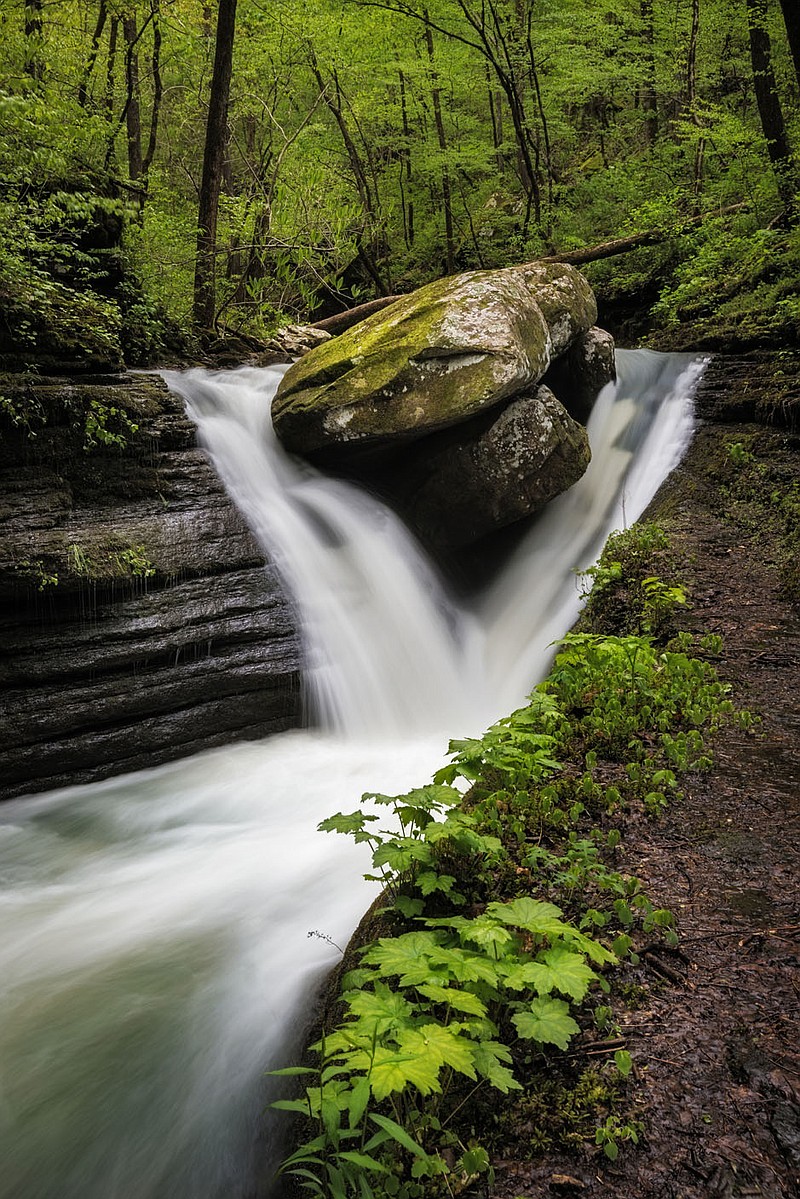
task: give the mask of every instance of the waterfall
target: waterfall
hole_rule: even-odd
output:
[[[0,812],[0,1199],[248,1199],[263,1158],[264,1069],[287,1061],[305,996],[332,964],[375,891],[362,880],[366,848],[316,832],[317,821],[337,810],[354,809],[363,790],[398,792],[425,781],[443,758],[449,737],[472,732],[520,702],[546,664],[549,642],[568,629],[581,602],[573,571],[590,563],[610,530],[637,518],[691,435],[691,394],[702,366],[688,357],[619,352],[620,380],[601,395],[589,428],[595,458],[584,479],[537,520],[499,576],[467,605],[453,602],[434,569],[396,518],[355,487],[330,480],[281,453],[267,418],[280,371],[192,372],[168,380],[185,397],[221,475],[254,531],[282,572],[303,628],[310,704],[322,728],[216,750],[146,772],[10,802]]]

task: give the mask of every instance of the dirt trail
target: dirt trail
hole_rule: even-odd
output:
[[[506,1162],[499,1168],[493,1196],[587,1195],[633,1199],[743,1199],[747,1196],[780,1199],[800,1194],[800,661],[800,612],[780,596],[787,548],[769,521],[769,492],[776,478],[791,496],[800,490],[800,438],[785,430],[729,422],[776,410],[769,382],[775,364],[723,361],[710,370],[700,410],[726,422],[702,425],[685,460],[659,496],[650,515],[667,523],[689,581],[693,605],[686,627],[723,635],[719,674],[732,683],[735,705],[760,714],[763,722],[753,731],[729,728],[717,740],[713,772],[688,778],[683,796],[660,821],[635,823],[625,834],[626,868],[643,879],[652,899],[677,914],[681,939],[678,951],[659,949],[642,957],[640,1006],[620,1016],[621,1034],[633,1058],[646,1135],[637,1150],[624,1145],[613,1164],[590,1146],[581,1159],[552,1157],[532,1163]],[[719,447],[742,445],[743,472],[755,473],[761,495],[749,502],[745,485],[724,482],[730,467]],[[795,400],[793,379],[779,402]],[[758,507],[768,515],[759,527]]]

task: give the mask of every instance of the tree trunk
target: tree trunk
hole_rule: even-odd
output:
[[[112,16],[109,29],[109,38],[106,71],[104,109],[106,120],[110,123],[113,118],[115,86],[115,70],[119,21],[118,17]],[[106,162],[108,163],[113,153],[113,141],[107,155]]]
[[[655,38],[653,12],[653,0],[641,0],[641,16],[643,24],[643,37],[645,48],[646,77],[642,89],[642,107],[645,117],[645,136],[649,145],[653,145],[657,139],[658,129],[658,119],[655,56],[654,50]]]
[[[96,25],[94,30],[90,52],[78,90],[78,101],[81,107],[86,108],[88,101],[88,92],[90,80],[98,58],[101,38],[104,30],[108,14],[105,0],[101,0]]]
[[[441,90],[438,84],[438,76],[435,65],[434,44],[430,25],[425,23],[425,35],[426,47],[430,65],[431,87],[434,116],[438,144],[442,156],[441,171],[442,200],[445,229],[445,260],[446,274],[453,274],[455,267],[455,249],[450,178],[446,157],[447,143],[442,114],[441,97]],[[424,14],[427,20],[427,10]]]
[[[696,99],[696,75],[697,49],[700,27],[700,0],[692,0],[692,13],[687,68],[687,77],[686,92],[689,118],[699,131],[702,127],[695,105]],[[698,216],[701,210],[700,203],[702,191],[706,138],[700,134],[695,147],[693,174],[693,213]]]
[[[142,157],[140,95],[138,55],[136,48],[138,37],[135,15],[127,14],[123,17],[123,30],[126,46],[126,84],[127,92],[125,114],[127,133],[129,179],[136,182],[141,176],[143,163]]]
[[[334,118],[339,129],[365,216],[366,231],[372,243],[378,223],[376,208],[366,166],[355,143],[342,104],[342,95],[336,70],[333,75],[334,90],[326,84],[312,45],[309,41],[307,47],[310,65],[324,102]],[[373,250],[365,247],[359,237],[356,244],[357,255],[382,296],[390,292],[381,276]]]
[[[207,122],[199,203],[197,252],[195,269],[193,314],[195,323],[200,329],[213,329],[216,307],[216,240],[219,200],[227,142],[228,108],[232,68],[237,0],[220,0],[218,12],[215,51]]]
[[[33,79],[40,83],[44,76],[44,66],[41,52],[42,44],[42,14],[43,0],[25,0],[24,14],[25,18],[25,37],[26,41],[24,70]]]
[[[405,78],[403,72],[399,70],[401,110],[403,133],[403,147],[401,155],[400,184],[405,245],[409,249],[414,246],[415,230],[414,222],[415,218],[414,203],[412,191],[411,131],[408,117]],[[404,179],[408,189],[408,195],[405,194]]]
[[[784,213],[788,214],[792,211],[797,183],[796,169],[792,156],[773,68],[771,43],[767,27],[767,0],[746,0],[748,26],[755,93],[761,124]]]
[[[160,0],[150,0],[153,29],[153,47],[151,64],[152,68],[153,88],[153,95],[148,144],[142,166],[144,177],[148,175],[156,151],[160,113],[163,91],[163,84],[160,66],[161,47],[162,41],[160,18]]]
[[[800,87],[800,6],[796,0],[779,0],[787,33],[788,42],[798,84]]]

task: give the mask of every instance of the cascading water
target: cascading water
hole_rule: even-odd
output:
[[[343,945],[371,898],[360,846],[315,832],[317,821],[336,810],[353,808],[363,790],[400,791],[422,783],[442,760],[448,738],[470,732],[519,703],[546,665],[548,643],[570,626],[580,601],[572,569],[589,565],[610,529],[637,517],[688,441],[691,427],[690,395],[702,367],[686,357],[619,352],[620,381],[600,398],[589,429],[595,457],[587,475],[537,522],[502,573],[466,612],[449,601],[433,570],[395,517],[355,488],[326,479],[282,455],[268,428],[269,401],[280,373],[274,370],[172,376],[169,383],[185,396],[226,484],[287,580],[303,626],[311,697],[323,728],[215,751],[144,773],[6,804],[0,819],[0,1199],[244,1199],[255,1192],[265,1068],[287,1061],[305,995],[336,958],[336,950],[312,929]]]

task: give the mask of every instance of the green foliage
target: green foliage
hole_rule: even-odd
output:
[[[674,629],[674,616],[687,605],[687,596],[682,585],[665,583],[660,576],[670,568],[667,537],[664,529],[652,524],[642,524],[610,536],[598,563],[581,574],[589,582],[586,618],[593,628],[605,631],[641,633],[665,639]]]
[[[495,267],[652,228],[668,234],[667,242],[589,267],[604,296],[641,296],[643,312],[657,301],[657,320],[752,339],[798,335],[797,234],[773,225],[781,205],[754,99],[745,6],[736,0],[704,1],[690,65],[691,4],[653,0],[651,20],[638,0],[554,0],[543,8],[500,0],[492,19],[473,3],[306,5],[280,0],[268,12],[258,0],[239,0],[229,121],[231,133],[217,239],[218,320],[223,327],[267,335],[281,320],[388,291],[409,290],[452,268]],[[42,9],[42,33],[28,38],[20,5],[0,8],[0,223],[5,256],[67,288],[79,301],[91,292],[123,313],[121,335],[126,359],[141,364],[169,351],[189,320],[197,229],[197,196],[213,46],[213,7],[173,0],[157,22],[146,5],[134,6],[141,150],[154,129],[153,155],[141,173],[129,156],[125,45],[116,10],[71,0],[53,0]],[[781,14],[772,13],[773,60],[791,140],[798,136],[794,85]]]
[[[396,797],[365,794],[361,809],[331,817],[319,826],[370,845],[374,875],[385,887],[384,917],[392,931],[364,949],[359,964],[342,978],[341,1019],[311,1050],[318,1056],[302,1096],[276,1105],[307,1118],[315,1134],[283,1164],[313,1194],[412,1196],[456,1192],[472,1174],[489,1170],[488,1147],[460,1142],[460,1115],[494,1090],[505,1096],[509,1113],[527,1111],[547,1085],[533,1064],[558,1060],[588,1019],[602,1030],[613,1025],[613,1009],[594,997],[610,991],[610,974],[624,959],[636,963],[639,940],[661,935],[670,946],[677,942],[673,915],[650,902],[639,880],[618,869],[615,860],[621,840],[614,816],[635,807],[654,818],[677,792],[680,773],[710,766],[708,736],[734,713],[725,687],[685,633],[665,648],[645,632],[610,636],[576,632],[563,639],[550,676],[533,692],[528,705],[494,724],[483,737],[451,742],[452,762],[437,773],[433,784]],[[575,1119],[561,1124],[563,1135],[590,1139],[613,1161],[623,1142],[638,1143],[642,1124],[616,1109],[619,1090],[632,1075],[633,1060],[623,1048],[607,1067],[617,1082],[593,1082],[600,1122],[587,1122],[587,1093],[578,1101],[579,1088],[558,1092]],[[684,590],[650,574],[638,579],[644,620],[661,628],[667,611],[685,603]],[[662,531],[646,528],[626,537],[626,558],[645,568],[668,547]],[[594,574],[600,590],[619,581],[615,558]],[[698,647],[704,654],[720,648],[709,641]],[[541,1145],[553,1143],[544,1129]]]

